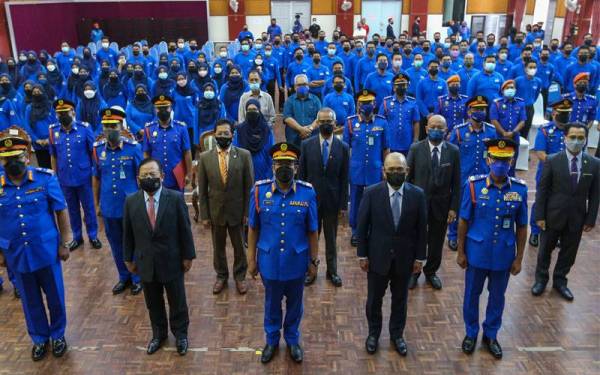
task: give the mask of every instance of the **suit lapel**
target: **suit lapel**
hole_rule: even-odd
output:
[[[230,176],[232,176],[232,172],[236,167],[237,169],[238,155],[238,149],[232,145],[229,155],[228,169],[227,167],[228,172],[227,174],[228,176],[225,187],[229,186],[231,180]]]
[[[151,233],[152,231],[146,207],[146,205],[144,193],[141,189],[136,193],[137,195],[136,200],[138,205],[141,212],[139,216],[143,217],[145,224],[145,225]]]
[[[215,168],[210,168],[212,169],[215,176],[220,183],[223,188],[224,188],[221,176],[220,168],[218,151],[218,147],[215,147],[211,152],[211,163],[208,164],[213,166],[214,164]]]
[[[591,167],[588,155],[584,153],[584,151],[581,152],[582,157],[581,168],[577,185],[577,189],[576,190],[580,187],[584,178],[584,174],[589,175],[587,174],[591,174],[591,170],[590,169]]]
[[[389,194],[388,186],[387,182],[383,181],[381,191],[382,201],[388,203],[384,204],[385,210],[386,215],[391,227],[394,228],[394,223],[392,210],[391,206],[391,202]]]
[[[168,192],[167,194],[164,188],[162,189],[159,200],[159,204],[154,231],[156,231],[158,227],[159,228],[161,221],[162,217],[163,217],[168,204],[169,198]]]

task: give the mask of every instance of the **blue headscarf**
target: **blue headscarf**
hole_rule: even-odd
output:
[[[144,113],[151,114],[153,113],[153,105],[148,94],[148,89],[146,85],[142,84],[138,84],[135,88],[135,96],[132,102],[135,108]],[[138,98],[137,92],[140,87],[147,93],[143,98]]]
[[[82,89],[89,86],[96,91],[96,93],[93,98],[89,99],[84,96],[79,100],[82,106],[81,116],[79,120],[84,121],[92,125],[92,129],[96,129],[98,117],[100,109],[100,95],[97,90],[95,83],[93,81],[89,80],[82,85]]]
[[[175,85],[175,83],[171,78],[161,79],[159,77],[155,83],[155,90],[154,95],[169,95],[171,90],[172,90]],[[170,70],[168,68],[164,66],[160,66],[158,70],[159,73],[162,69],[163,70],[167,72]]]
[[[197,105],[198,109],[198,123],[199,127],[206,127],[207,125],[212,124],[217,120],[220,113],[220,109],[221,104],[216,95],[215,96],[213,99],[208,99],[204,98],[204,95],[201,95]],[[203,94],[207,87],[211,87],[216,94],[217,88],[210,82],[205,84],[202,88],[202,92]]]
[[[28,77],[32,76],[30,75],[35,75],[42,70],[42,68],[41,64],[37,59],[37,54],[33,51],[29,51],[27,54],[27,58],[28,58],[27,62],[23,65],[22,70],[23,76]],[[31,62],[29,60],[29,56],[33,56],[35,57],[35,61]]]
[[[102,89],[102,95],[105,100],[109,100],[115,98],[121,93],[125,93],[125,88],[123,84],[119,78],[117,69],[111,69],[108,76],[112,73],[117,73],[117,80],[113,81],[109,78],[107,82]]]
[[[237,65],[233,65],[229,70],[227,78],[227,89],[225,93],[223,102],[228,108],[231,103],[239,100],[244,91],[244,83],[242,75],[241,77],[242,69]],[[237,70],[240,74],[239,79],[234,83],[231,78],[231,70],[233,69]]]
[[[17,94],[17,92],[14,87],[14,86],[11,81],[11,84],[9,88],[5,89],[0,86],[0,97],[1,97],[13,100]],[[9,74],[7,73],[2,73],[1,75],[0,73],[0,78],[3,77],[8,77],[9,81],[11,79]]]

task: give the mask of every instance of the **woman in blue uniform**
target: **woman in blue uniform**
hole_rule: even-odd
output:
[[[182,71],[176,75],[176,84],[177,84],[172,97],[174,101],[173,110],[174,114],[173,118],[186,124],[189,136],[194,146],[196,146],[197,142],[194,137],[194,126],[195,110],[197,99],[197,92],[193,89],[191,84],[188,81],[186,72]],[[195,158],[195,147],[192,147],[192,158]]]
[[[169,78],[169,69],[165,66],[159,66],[157,75],[158,79],[154,83],[152,90],[152,97],[163,95],[171,97],[172,93],[175,87],[175,81]]]
[[[34,80],[37,78],[37,74],[41,72],[45,72],[45,69],[37,59],[37,54],[33,51],[29,51],[27,54],[27,59],[25,64],[21,68],[20,72],[23,79],[28,80]]]
[[[76,119],[89,124],[93,134],[96,136],[100,134],[102,130],[101,121],[101,115],[100,110],[107,107],[106,104],[99,94],[95,84],[91,81],[87,81],[83,86],[83,98],[80,99],[76,107]]]
[[[32,99],[31,104],[27,105],[25,112],[24,120],[27,124],[26,131],[31,137],[33,146],[39,166],[43,168],[51,168],[50,156],[48,146],[49,130],[49,126],[57,121],[51,103],[41,85],[35,83],[32,90]]]
[[[217,91],[219,91],[225,82],[225,78],[224,67],[219,62],[215,62],[213,66],[213,72],[212,77],[213,81],[217,84]]]
[[[46,64],[46,68],[47,72],[46,75],[48,82],[52,87],[57,97],[62,97],[64,96],[67,85],[64,78],[63,74],[59,70],[58,66],[54,60],[49,60]]]
[[[108,81],[101,89],[102,96],[108,106],[111,107],[116,105],[124,108],[127,106],[127,102],[126,89],[124,84],[120,81],[118,71],[117,69],[112,69],[109,74]]]
[[[223,104],[217,97],[216,92],[216,88],[213,83],[208,83],[204,85],[202,93],[197,103],[195,112],[196,116],[194,131],[193,143],[198,144],[201,135],[205,132],[213,129],[217,120],[226,117],[226,112]]]
[[[130,102],[135,94],[135,89],[139,84],[143,84],[147,87],[152,87],[152,80],[147,77],[144,71],[142,64],[136,63],[134,66],[134,72],[132,78],[128,80],[127,87],[127,97]]]
[[[226,83],[222,87],[219,94],[220,101],[224,104],[227,115],[227,118],[237,122],[238,118],[238,110],[240,98],[245,91],[248,91],[248,85],[243,78],[241,74],[242,72],[239,66],[233,65],[229,70]]]
[[[148,89],[145,85],[141,84],[137,86],[136,85],[134,98],[128,104],[126,108],[126,115],[127,123],[131,132],[140,140],[143,136],[143,131],[145,124],[150,122],[155,119],[154,111],[152,103],[148,94]]]
[[[235,146],[246,149],[251,153],[254,167],[254,180],[259,181],[272,178],[273,174],[272,169],[272,160],[269,152],[274,143],[274,138],[271,130],[267,122],[260,111],[260,102],[254,99],[250,99],[246,104],[246,120],[237,126],[233,142]]]
[[[197,73],[193,75],[190,75],[189,83],[193,85],[191,86],[199,93],[201,93],[202,89],[206,83],[214,83],[216,88],[217,87],[215,82],[211,77],[209,73],[210,68],[209,68],[208,64],[204,63],[198,63],[197,68]]]

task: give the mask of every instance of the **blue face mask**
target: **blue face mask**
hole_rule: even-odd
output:
[[[490,163],[490,170],[493,175],[497,177],[505,177],[507,176],[510,169],[510,161],[505,161],[495,160]]]
[[[251,83],[250,82],[249,87],[252,91],[256,91],[260,90],[260,84],[258,83]]]
[[[479,122],[480,122],[484,121],[486,117],[486,113],[483,111],[474,111],[476,112],[472,112],[471,117],[474,121]]]
[[[507,98],[513,98],[515,96],[516,92],[516,90],[512,88],[508,88],[503,91],[504,96]]]
[[[301,96],[306,96],[308,94],[309,90],[310,89],[306,86],[299,86],[296,90],[297,94],[299,94]]]
[[[442,140],[445,134],[444,130],[440,129],[428,129],[428,133],[427,133],[429,140],[433,141],[434,142],[438,142]]]
[[[210,100],[212,100],[215,96],[215,92],[213,91],[204,91],[203,95],[205,99]]]
[[[369,104],[365,104],[361,105],[360,109],[360,113],[366,116],[370,116],[373,112],[374,108],[374,105],[370,103]]]

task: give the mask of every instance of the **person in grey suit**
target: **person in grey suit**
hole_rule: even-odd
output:
[[[184,284],[184,273],[188,272],[195,257],[195,251],[187,206],[181,193],[163,187],[164,173],[159,161],[148,157],[140,163],[138,174],[138,184],[142,190],[128,196],[125,202],[123,222],[123,256],[125,264],[130,272],[139,274],[142,281],[146,305],[149,312],[153,335],[147,349],[147,354],[153,354],[161,347],[168,335],[167,331],[169,324],[176,341],[177,352],[181,355],[185,355],[188,347],[188,335],[189,317]],[[168,325],[163,295],[165,290],[170,308]]]
[[[409,170],[407,180],[424,190],[427,201],[428,214],[427,233],[427,261],[423,269],[427,280],[433,288],[438,290],[442,288],[442,282],[436,274],[441,264],[444,240],[448,224],[456,220],[460,197],[460,153],[456,145],[444,141],[447,130],[447,126],[445,118],[439,114],[429,117],[426,128],[427,139],[414,143],[409,150],[407,161]],[[413,274],[409,283],[409,289],[413,289],[416,285],[420,274]]]
[[[550,155],[544,164],[541,180],[538,185],[535,201],[535,220],[542,230],[534,284],[531,291],[536,297],[543,293],[549,278],[549,269],[552,251],[560,240],[560,248],[553,275],[553,288],[557,290],[562,297],[569,301],[575,298],[567,285],[567,275],[574,263],[583,232],[590,232],[595,224],[598,212],[600,196],[600,160],[585,153],[584,148],[587,143],[588,128],[582,123],[570,123],[564,128],[566,151]]]
[[[226,237],[228,232],[234,251],[234,259],[233,272],[237,291],[241,294],[245,294],[248,289],[245,279],[247,268],[247,260],[243,243],[243,225],[247,222],[249,197],[250,191],[254,184],[252,157],[249,151],[231,145],[233,134],[233,123],[226,119],[216,121],[215,130],[215,136],[218,146],[211,150],[203,152],[199,157],[197,170],[200,208],[200,216],[204,227],[211,230],[213,246],[213,265],[217,275],[213,290],[214,295],[220,293],[227,284],[229,274],[226,253]]]

